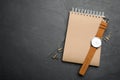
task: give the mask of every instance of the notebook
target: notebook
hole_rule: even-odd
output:
[[[94,11],[90,10],[83,9],[73,8],[72,11],[69,12],[69,17],[67,30],[66,35],[64,48],[62,60],[66,62],[69,62],[81,64],[83,63],[86,56],[90,47],[90,42],[91,40],[95,35],[102,20],[103,20],[104,14],[103,12]],[[100,60],[101,48],[98,48],[96,51],[94,56],[90,64],[90,65],[95,66],[99,66],[100,64]]]

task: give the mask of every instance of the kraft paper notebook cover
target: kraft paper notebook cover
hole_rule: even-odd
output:
[[[75,9],[71,11],[70,10],[69,17],[67,31],[66,36],[65,43],[64,47],[63,58],[62,60],[66,62],[69,62],[82,64],[88,52],[90,46],[90,42],[91,40],[95,35],[102,20],[103,20],[103,16],[104,14],[100,12],[99,13],[94,11],[88,10],[83,10]],[[90,64],[91,65],[95,66],[99,66],[100,62],[100,58],[101,48],[99,48],[95,53],[95,54]]]

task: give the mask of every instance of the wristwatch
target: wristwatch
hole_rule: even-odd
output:
[[[87,70],[92,59],[94,55],[96,50],[100,47],[101,47],[102,43],[101,39],[107,27],[107,22],[108,24],[107,20],[103,19],[101,22],[100,26],[99,27],[98,31],[95,36],[91,41],[91,45],[87,55],[80,70],[79,73],[79,74],[83,76],[86,72],[86,70]]]

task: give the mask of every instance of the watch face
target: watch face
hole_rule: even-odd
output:
[[[91,42],[92,46],[96,48],[100,47],[102,43],[100,38],[98,37],[94,37]]]

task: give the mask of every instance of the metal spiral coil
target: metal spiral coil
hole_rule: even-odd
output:
[[[72,12],[75,13],[77,13],[83,15],[89,15],[99,17],[103,17],[104,18],[105,17],[104,12],[100,12],[87,9],[84,9],[72,8]]]

